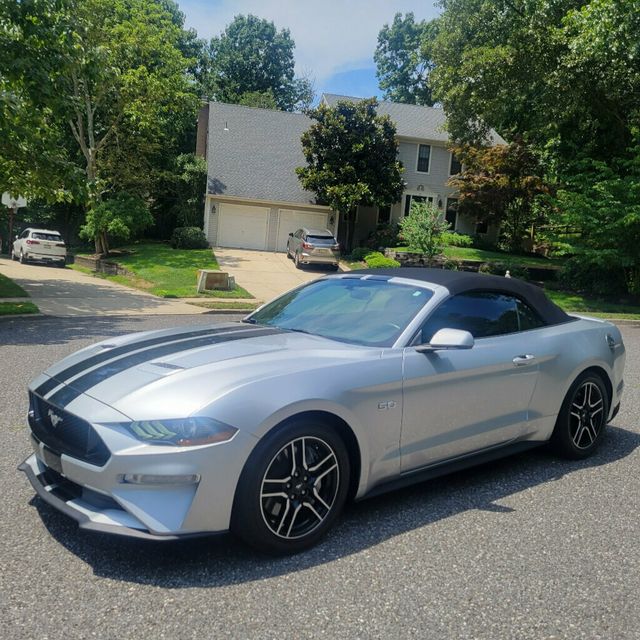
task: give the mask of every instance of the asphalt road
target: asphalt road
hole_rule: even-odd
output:
[[[213,316],[141,318],[41,318],[0,320],[0,428],[4,437],[0,449],[0,637],[5,638],[282,638],[455,638],[616,639],[640,638],[640,423],[640,326],[622,327],[628,350],[625,399],[601,450],[593,459],[578,463],[558,460],[543,451],[532,452],[350,506],[336,528],[319,547],[294,557],[279,559],[260,557],[229,537],[176,543],[151,543],[78,532],[76,525],[41,502],[16,467],[30,452],[24,420],[27,381],[60,357],[98,339],[134,330],[217,321]]]

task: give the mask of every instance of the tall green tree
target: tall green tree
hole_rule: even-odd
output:
[[[185,36],[176,4],[167,0],[24,0],[20,3],[0,0],[0,67],[3,71],[4,102],[18,101],[22,106],[20,110],[3,109],[18,119],[31,109],[39,114],[40,130],[49,150],[55,151],[54,163],[49,167],[37,163],[28,181],[27,190],[43,194],[49,200],[66,198],[91,209],[97,206],[105,195],[125,191],[148,198],[153,182],[154,169],[194,120],[199,104],[189,72],[190,61],[183,53]],[[32,137],[20,138],[13,137],[14,144],[7,154],[13,162],[24,165],[34,149]],[[46,184],[51,167],[58,167],[59,190],[47,189]],[[96,235],[96,252],[104,252],[108,249]],[[12,124],[4,118],[0,123],[0,134]]]
[[[206,68],[202,82],[205,97],[224,102],[246,104],[270,104],[271,98],[279,109],[290,111],[307,107],[311,104],[314,96],[312,83],[308,79],[295,77],[294,42],[288,29],[277,30],[273,23],[250,14],[236,16],[221,35],[212,38],[207,53]]]
[[[629,147],[631,140],[631,125],[637,121],[640,104],[640,75],[637,62],[640,51],[640,0],[553,0],[530,0],[523,2],[508,0],[444,0],[439,32],[433,51],[435,69],[431,75],[435,96],[447,113],[449,130],[454,140],[477,143],[484,140],[491,126],[510,140],[519,137],[541,149],[546,149],[556,157],[572,158],[579,149],[601,159],[615,157]]]
[[[399,201],[403,192],[402,165],[397,159],[398,148],[395,126],[389,117],[377,115],[377,101],[373,98],[356,102],[342,101],[331,107],[322,104],[306,113],[315,121],[302,137],[302,144],[307,166],[295,169],[304,189],[317,193],[318,200],[340,213],[347,226],[345,245],[349,250],[357,205],[388,206]]]
[[[413,13],[402,14],[397,12],[391,25],[385,24],[379,33],[377,45],[374,55],[380,88],[384,91],[384,97],[395,102],[432,106],[434,102],[429,77],[433,69],[432,49],[437,33],[437,20],[416,22]]]

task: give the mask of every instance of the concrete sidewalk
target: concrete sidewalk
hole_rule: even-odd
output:
[[[216,247],[214,251],[221,270],[226,272],[235,277],[236,283],[250,292],[259,302],[266,302],[300,285],[317,279],[329,273],[334,273],[327,267],[305,267],[301,269],[296,269],[292,260],[288,259],[285,253],[281,253]]]
[[[189,315],[207,313],[207,309],[191,305],[181,301],[164,299],[114,283],[110,281],[83,274],[69,268],[62,269],[57,267],[32,264],[23,265],[5,258],[0,258],[0,272],[13,280],[27,291],[33,301],[43,314],[55,316],[177,315]]]

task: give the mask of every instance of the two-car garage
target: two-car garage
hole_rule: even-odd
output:
[[[289,234],[302,227],[321,229],[328,228],[330,211],[325,209],[319,210],[301,210],[249,204],[240,204],[224,202],[211,202],[208,208],[208,214],[205,218],[205,232],[209,241],[213,246],[278,251],[285,251]]]

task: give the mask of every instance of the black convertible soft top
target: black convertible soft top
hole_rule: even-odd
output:
[[[369,275],[387,278],[406,278],[442,286],[449,290],[452,295],[464,292],[483,290],[517,295],[530,305],[539,315],[546,324],[558,324],[567,322],[573,319],[550,300],[546,296],[541,288],[518,279],[471,272],[415,267],[402,267],[398,268],[356,270],[346,273],[346,277],[353,276]]]

